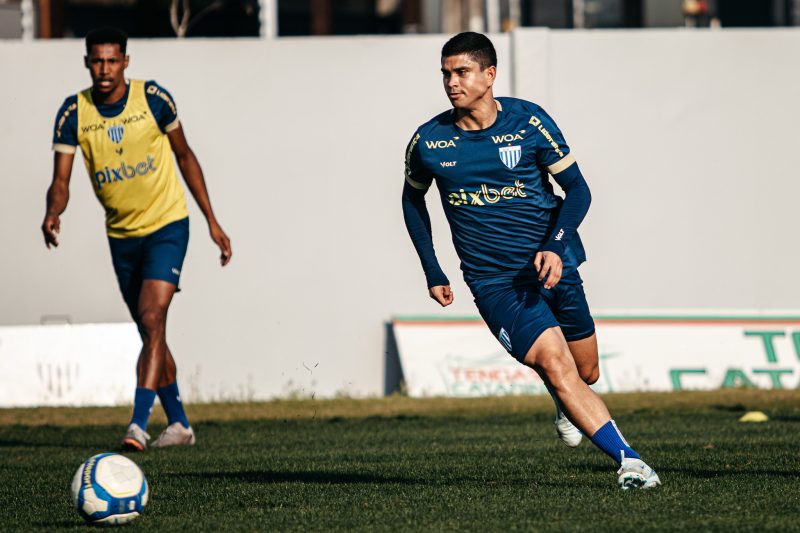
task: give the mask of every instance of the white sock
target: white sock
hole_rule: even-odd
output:
[[[556,413],[556,418],[559,419],[565,416],[561,405],[554,391],[548,383],[544,383],[555,405]]]

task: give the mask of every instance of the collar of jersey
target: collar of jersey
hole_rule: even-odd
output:
[[[112,104],[103,104],[95,103],[92,98],[92,102],[99,113],[99,114],[105,118],[114,118],[123,112],[128,100],[130,91],[130,84],[129,80],[126,80],[126,89],[122,98]]]
[[[505,127],[510,115],[506,110],[499,106],[496,120],[492,125],[484,129],[478,130],[464,130],[458,127],[454,120],[452,124],[454,128],[462,138],[484,138],[496,133]]]

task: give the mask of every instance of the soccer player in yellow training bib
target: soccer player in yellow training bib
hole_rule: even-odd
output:
[[[105,210],[107,231],[113,264],[124,300],[140,332],[143,344],[138,363],[133,415],[122,443],[125,448],[144,451],[150,438],[146,432],[149,416],[157,395],[168,417],[168,426],[153,443],[153,447],[194,444],[195,436],[183,409],[176,380],[176,365],[166,341],[166,322],[169,306],[178,286],[189,235],[188,211],[172,158],[173,153],[186,183],[208,223],[211,238],[221,250],[221,265],[227,265],[232,255],[230,241],[213,214],[201,167],[187,143],[171,94],[152,81],[126,80],[124,74],[129,62],[126,52],[127,36],[116,29],[102,28],[87,34],[85,64],[91,75],[92,87],[66,99],[57,115],[53,143],[55,153],[53,179],[47,193],[47,211],[41,228],[48,248],[59,245],[60,217],[67,205],[74,155],[79,146],[96,195]]]

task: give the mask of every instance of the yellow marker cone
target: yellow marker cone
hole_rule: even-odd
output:
[[[765,422],[769,420],[768,416],[764,413],[759,411],[752,411],[744,414],[739,420],[741,422]]]

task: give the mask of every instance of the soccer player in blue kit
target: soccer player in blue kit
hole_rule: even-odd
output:
[[[534,369],[542,378],[555,401],[557,411],[556,428],[564,443],[577,447],[582,433],[618,463],[618,484],[624,489],[656,487],[661,484],[659,477],[624,440],[602,399],[587,386],[599,379],[598,356],[594,325],[577,268],[586,259],[577,229],[587,212],[592,197],[571,151],[553,120],[537,104],[514,98],[494,98],[492,86],[496,78],[496,53],[490,40],[482,34],[467,32],[453,36],[442,48],[441,61],[444,87],[453,109],[438,115],[418,128],[407,147],[403,207],[405,223],[422,264],[431,297],[444,307],[453,302],[451,287],[436,258],[424,195],[435,179],[466,283],[472,292],[480,314],[504,348],[520,362]],[[566,193],[563,200],[554,193],[549,174]]]

